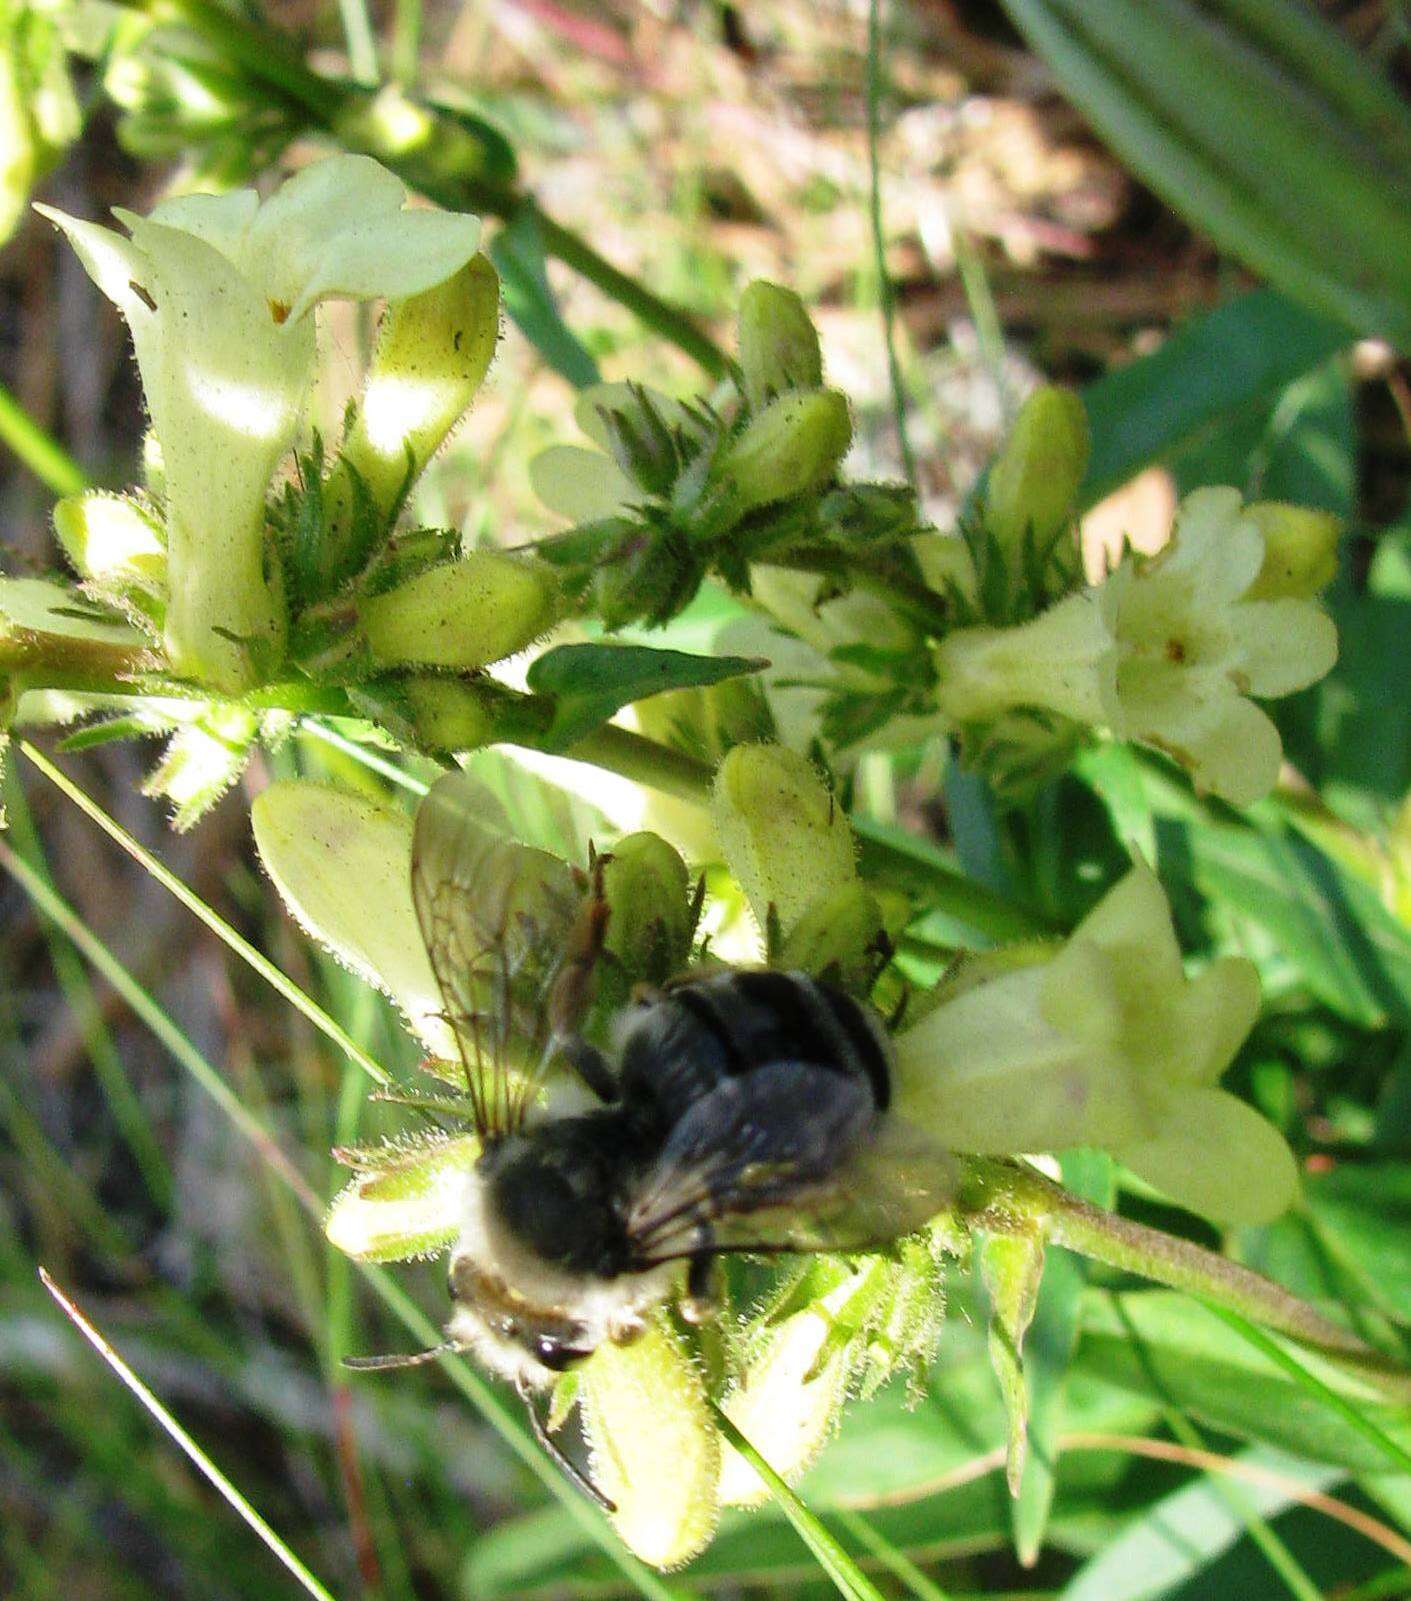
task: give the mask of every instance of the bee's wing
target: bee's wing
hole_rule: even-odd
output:
[[[812,1251],[873,1249],[915,1231],[944,1209],[954,1195],[957,1169],[953,1156],[894,1114],[876,1111],[869,1089],[858,1081],[809,1063],[781,1062],[725,1081],[699,1100],[680,1121],[629,1206],[627,1226],[635,1257],[644,1265],[705,1251]]]
[[[557,858],[506,839],[496,826],[493,803],[467,774],[453,771],[437,781],[420,804],[414,824],[411,873],[414,907],[450,1026],[458,1043],[477,1130],[484,1139],[518,1129],[556,1046],[552,993],[584,901],[572,869]]]

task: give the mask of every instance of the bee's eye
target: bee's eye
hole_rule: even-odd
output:
[[[541,1335],[534,1342],[534,1354],[543,1366],[554,1372],[561,1372],[567,1369],[571,1363],[587,1354],[585,1351],[570,1346],[551,1336]]]

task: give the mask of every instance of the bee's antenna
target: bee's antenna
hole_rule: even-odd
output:
[[[353,1371],[383,1371],[418,1366],[436,1359],[444,1355],[456,1353],[465,1348],[457,1342],[447,1341],[419,1352],[361,1356],[345,1356],[342,1360],[342,1366]]]
[[[551,1437],[534,1404],[533,1394],[524,1380],[516,1380],[516,1390],[525,1404],[535,1438],[546,1453],[574,1483],[606,1512],[610,1514],[617,1512],[616,1504],[601,1491],[563,1451]]]

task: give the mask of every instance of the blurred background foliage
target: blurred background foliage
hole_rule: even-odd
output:
[[[903,824],[984,882],[1067,926],[1090,904],[1133,839],[1158,863],[1191,951],[1244,950],[1261,964],[1267,1011],[1231,1079],[1290,1135],[1308,1175],[1302,1210],[1224,1244],[1398,1349],[1411,1314],[1411,705],[1408,340],[1411,329],[1407,15],[1397,0],[1160,0],[1139,9],[1103,0],[895,0],[740,7],[698,0],[290,0],[225,10],[193,0],[83,10],[1,0],[0,173],[14,230],[0,262],[0,522],[9,572],[54,566],[48,511],[56,488],[128,481],[143,424],[123,327],[54,234],[23,210],[27,191],[81,216],[148,206],[171,183],[244,181],[329,139],[385,149],[410,102],[371,94],[384,83],[434,99],[456,125],[403,158],[428,193],[491,213],[511,322],[484,395],[421,486],[422,519],[511,545],[544,529],[526,465],[540,447],[572,436],[573,387],[598,373],[687,389],[727,331],[741,286],[759,274],[796,287],[819,321],[830,379],[854,401],[857,475],[902,474],[880,310],[890,293],[909,448],[930,516],[948,527],[1022,397],[1041,375],[1083,388],[1095,435],[1084,533],[1091,552],[1164,538],[1177,494],[1210,481],[1334,510],[1351,528],[1332,601],[1344,648],[1335,674],[1279,711],[1290,766],[1279,792],[1246,820],[1198,802],[1145,758],[1105,749],[1001,822],[964,778],[936,787],[944,753],[863,762],[855,804],[879,830]],[[0,1594],[29,1597],[268,1597],[293,1583],[62,1323],[33,1271],[44,1262],[333,1592],[382,1598],[646,1593],[809,1596],[833,1589],[779,1511],[729,1520],[705,1556],[666,1581],[619,1563],[489,1423],[433,1370],[350,1385],[338,1357],[408,1340],[319,1232],[321,1206],[340,1181],[325,1152],[389,1126],[360,1074],[26,759],[6,771],[0,939]],[[1189,1301],[1053,1267],[1032,1346],[1036,1480],[1015,1507],[1003,1486],[1004,1422],[974,1284],[958,1278],[940,1356],[913,1409],[896,1389],[855,1408],[801,1493],[884,1594],[1095,1597],[1335,1595],[1353,1601],[1411,1593],[1411,1492],[1364,1437]],[[82,780],[111,814],[388,1066],[408,1068],[408,1043],[381,1003],[300,940],[253,866],[245,794],[178,838],[140,793],[143,754],[125,745],[85,757]],[[592,831],[606,789],[571,798],[520,768],[479,756],[532,838],[562,850]],[[246,786],[302,771],[382,793],[386,781],[329,743],[301,736],[251,769]],[[326,325],[337,358],[319,415],[336,419],[360,374],[370,320],[339,307]],[[701,644],[724,602],[708,595],[667,642]],[[1218,1244],[1205,1226],[1131,1195],[1127,1210]],[[404,1280],[434,1321],[445,1302],[437,1268]],[[1075,1161],[1068,1181],[1101,1189],[1107,1175]],[[941,908],[917,935],[948,938]]]

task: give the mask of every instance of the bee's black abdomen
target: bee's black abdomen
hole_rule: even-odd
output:
[[[801,973],[762,970],[713,974],[680,982],[646,1003],[630,1025],[623,1040],[622,1081],[629,1100],[638,1094],[655,1103],[668,1124],[724,1079],[749,1074],[777,1062],[802,1061],[865,1083],[878,1110],[886,1109],[891,1099],[890,1060],[884,1034],[862,1005],[834,987]]]

